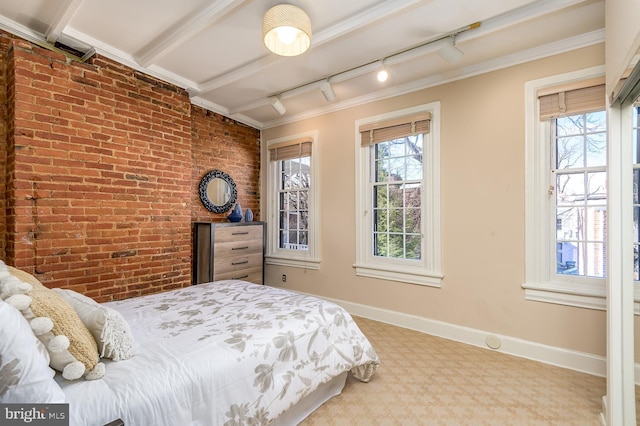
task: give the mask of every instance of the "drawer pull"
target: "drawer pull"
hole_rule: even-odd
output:
[[[250,233],[247,231],[243,232],[232,232],[232,235],[246,235]]]
[[[242,247],[235,247],[231,249],[233,250],[242,250],[250,248],[248,246],[244,246]]]
[[[241,276],[233,278],[231,279],[243,279],[248,277],[248,275],[244,275],[242,276]]]
[[[238,265],[250,263],[248,262],[250,261],[246,260],[244,261],[236,262],[232,262],[232,265]]]

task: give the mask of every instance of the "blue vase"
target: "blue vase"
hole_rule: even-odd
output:
[[[242,209],[239,203],[237,203],[232,211],[227,217],[229,221],[234,222],[239,222],[243,219],[242,213]]]
[[[249,208],[247,208],[244,216],[245,222],[252,222],[253,220],[253,213],[251,209]]]

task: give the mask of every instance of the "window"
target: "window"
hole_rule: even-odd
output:
[[[526,177],[525,190],[526,204],[525,217],[526,227],[525,246],[526,256],[524,289],[526,299],[598,309],[605,309],[605,281],[607,270],[607,196],[606,159],[607,123],[603,66],[526,83]]]
[[[425,285],[439,286],[442,276],[440,270],[439,154],[439,103],[434,103],[356,121],[356,225],[356,275],[366,276]]]
[[[553,161],[550,175],[555,178],[555,203],[551,203],[556,222],[556,274],[604,278],[606,274],[606,263],[607,215],[606,210],[607,198],[606,175],[606,111],[573,115],[552,119],[550,124]]]
[[[378,143],[372,146],[370,150],[373,166],[372,189],[372,208],[373,256],[387,258],[421,260],[421,196],[423,168],[423,133],[412,136],[406,136]]]
[[[292,250],[308,250],[308,224],[309,202],[309,191],[311,179],[310,166],[310,142],[305,142],[294,147],[301,152],[295,152],[295,158],[277,159],[278,174],[277,178],[278,184],[277,194],[278,206],[278,248]]]
[[[316,234],[317,224],[316,179],[313,172],[316,170],[314,150],[316,136],[315,132],[308,135],[299,135],[295,137],[275,140],[268,143],[268,199],[269,235],[267,263],[318,269],[317,249],[318,239]]]

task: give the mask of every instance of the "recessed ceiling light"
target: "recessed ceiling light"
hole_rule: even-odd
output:
[[[379,82],[383,82],[387,81],[388,77],[388,73],[387,71],[383,69],[384,70],[380,70],[377,75],[377,78]]]

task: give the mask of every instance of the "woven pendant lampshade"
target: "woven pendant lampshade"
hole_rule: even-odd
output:
[[[263,29],[262,33],[265,46],[271,51],[282,56],[295,56],[303,53],[309,48],[311,41],[311,24],[308,15],[301,9],[295,6],[287,4],[281,4],[273,7],[266,12],[263,21]]]

